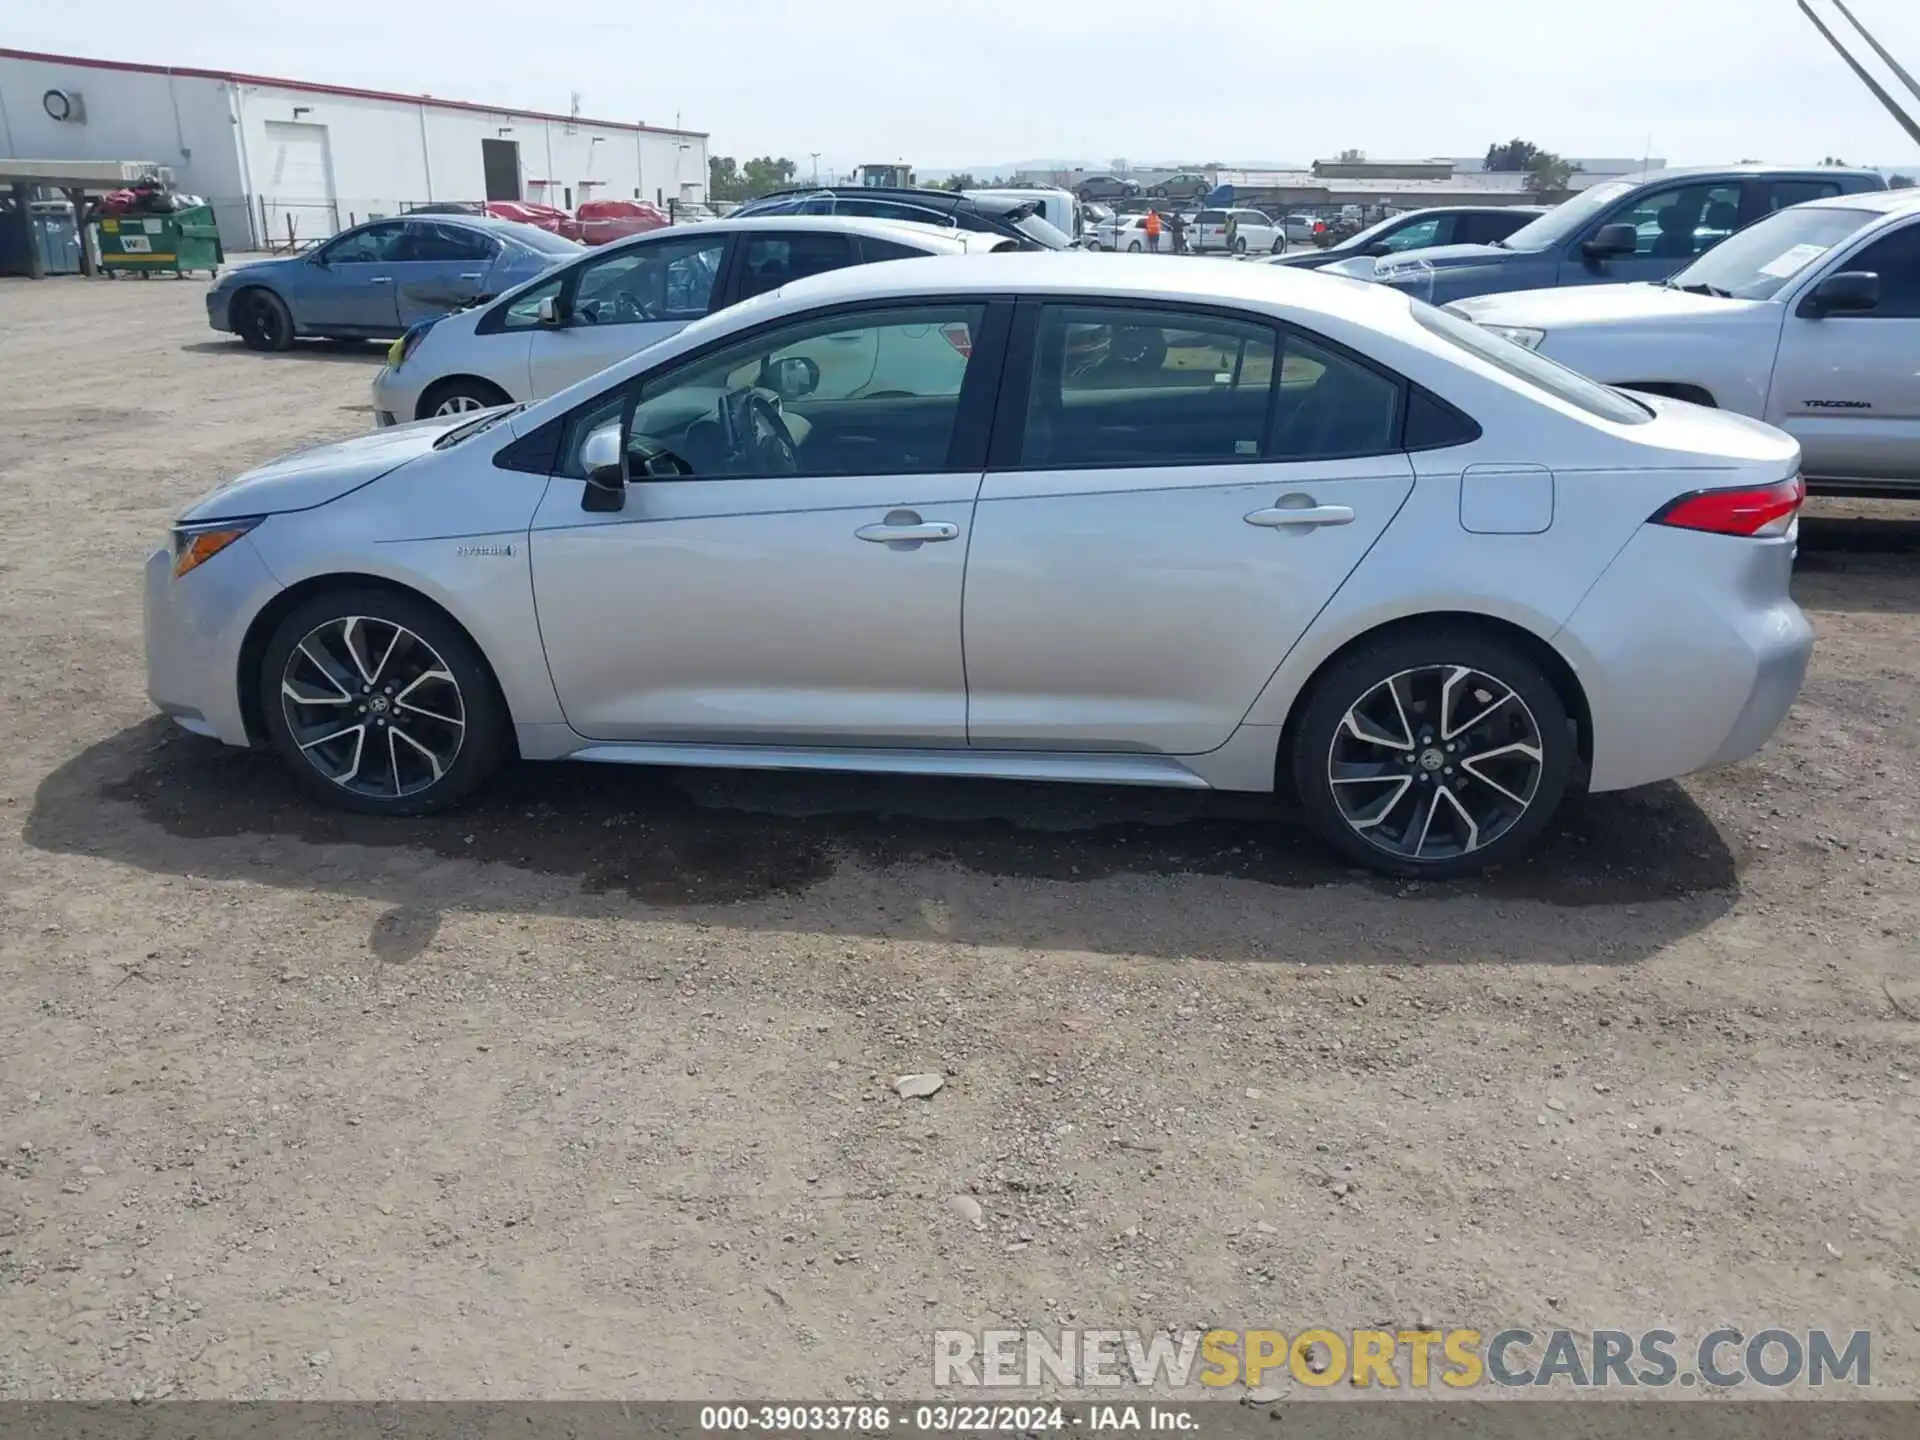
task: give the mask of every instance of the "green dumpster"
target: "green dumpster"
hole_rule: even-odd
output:
[[[213,210],[207,205],[170,213],[109,215],[98,218],[93,227],[103,271],[111,278],[123,273],[173,272],[176,276],[202,269],[215,276],[224,260]]]

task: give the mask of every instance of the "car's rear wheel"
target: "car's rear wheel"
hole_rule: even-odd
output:
[[[1235,255],[1243,255],[1247,253],[1248,247],[1248,242],[1245,236],[1236,237],[1233,247]]]
[[[1128,247],[1129,253],[1141,253],[1143,248],[1140,241],[1136,240],[1129,242]]]
[[[512,403],[511,398],[500,387],[475,377],[457,377],[436,383],[423,394],[417,410],[418,418],[456,415],[485,410]]]
[[[507,717],[491,675],[470,639],[436,609],[411,596],[389,590],[340,590],[307,600],[283,619],[265,650],[258,683],[269,736],[302,785],[332,805],[366,813],[413,816],[458,802],[495,768],[503,754]]]
[[[1314,683],[1296,727],[1291,762],[1296,789],[1311,824],[1328,842],[1361,865],[1392,875],[1440,878],[1477,872],[1527,854],[1552,818],[1576,765],[1576,741],[1562,700],[1537,663],[1512,644],[1468,629],[1438,626],[1395,635],[1341,659]]]
[[[273,292],[252,286],[238,293],[232,301],[231,318],[243,342],[250,348],[263,352],[282,351],[292,347],[295,331],[291,315],[284,302]]]

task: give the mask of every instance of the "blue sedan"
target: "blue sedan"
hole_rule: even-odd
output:
[[[238,267],[224,272],[207,293],[208,322],[215,330],[238,334],[249,348],[265,351],[288,349],[297,337],[391,338],[417,321],[445,314],[513,287],[581,252],[582,245],[528,225],[484,217],[436,215],[375,221],[352,228],[300,255]]]

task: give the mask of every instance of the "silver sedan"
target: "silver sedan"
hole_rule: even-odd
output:
[[[1800,689],[1812,637],[1788,590],[1802,490],[1796,443],[1767,425],[1679,402],[1609,389],[1393,289],[1263,268],[1018,254],[935,258],[837,270],[744,302],[542,402],[395,428],[264,466],[190,506],[146,571],[148,678],[153,702],[192,731],[235,745],[273,746],[315,797],[354,810],[400,816],[457,803],[505,759],[863,771],[1292,792],[1325,840],[1358,862],[1396,874],[1455,874],[1527,854],[1569,789],[1617,790],[1740,759],[1768,739]]]

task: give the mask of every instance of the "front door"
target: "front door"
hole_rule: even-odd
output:
[[[1920,219],[1825,264],[1801,294],[1830,273],[1868,271],[1880,276],[1880,301],[1874,310],[1815,318],[1790,309],[1785,322],[1765,419],[1787,430],[1802,444],[1804,472],[1813,480],[1912,481],[1920,477]]]
[[[303,290],[301,311],[295,318],[301,329],[330,333],[397,334],[398,316],[395,287],[396,271],[405,229],[401,221],[384,221],[363,226],[332,240],[316,254],[315,272]]]
[[[609,740],[780,745],[955,747],[966,745],[966,689],[960,635],[962,588],[997,358],[950,337],[980,338],[987,305],[940,302],[789,319],[580,408],[562,445],[563,472],[548,489],[530,535],[536,601],[550,668],[568,723],[586,737]],[[588,436],[623,421],[629,481],[621,511],[587,512],[579,453]],[[826,349],[850,334],[868,336],[859,348],[878,357],[850,391]]]
[[[1010,418],[1017,433],[1000,438],[976,510],[964,608],[970,742],[976,747],[1203,753],[1225,744],[1288,651],[1378,538],[1410,493],[1414,471],[1398,440],[1399,382],[1307,337],[1213,312],[1060,304],[1039,307],[1026,409]]]
[[[616,247],[611,252],[570,268],[563,276],[558,296],[560,324],[536,329],[529,352],[531,394],[536,398],[551,395],[668,337],[709,311],[727,252],[728,235],[662,231]]]

